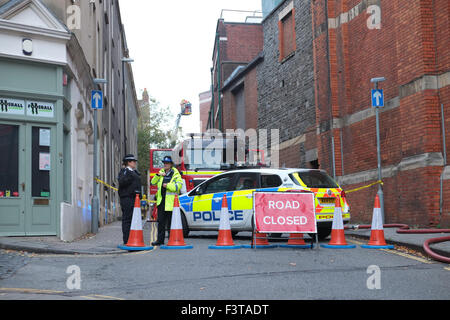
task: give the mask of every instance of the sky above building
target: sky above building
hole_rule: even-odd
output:
[[[217,21],[221,15],[222,9],[256,11],[261,11],[261,0],[197,0],[193,1],[179,0],[166,1],[146,0],[128,0],[120,2],[122,18],[125,28],[130,53],[130,57],[134,59],[133,68],[138,98],[140,99],[144,88],[148,89],[150,95],[157,99],[163,107],[168,107],[174,115],[179,113],[181,100],[185,99],[191,101],[193,105],[193,115],[189,117],[184,117],[181,123],[184,133],[200,132],[199,109],[199,93],[210,90],[211,77],[212,57]],[[230,12],[224,12],[224,21],[232,21],[243,22],[250,13]],[[171,128],[175,126],[175,122],[167,125]]]

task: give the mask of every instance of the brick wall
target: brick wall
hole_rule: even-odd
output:
[[[377,168],[375,114],[371,108],[370,91],[373,87],[370,78],[384,76],[387,80],[381,84],[387,102],[380,115],[382,162],[384,182],[386,222],[402,222],[424,226],[442,224],[449,214],[450,204],[444,200],[444,214],[440,217],[439,206],[439,189],[440,177],[443,170],[443,154],[440,105],[444,103],[447,144],[447,157],[449,144],[450,74],[449,25],[450,5],[449,1],[331,0],[314,0],[311,5],[313,28],[316,122],[319,133],[317,139],[319,159],[322,168],[332,173],[332,137],[335,143],[336,174],[344,189],[351,189],[375,181]],[[369,222],[372,213],[373,201],[377,188],[373,188],[348,195],[354,220]],[[371,4],[381,8],[381,27],[369,30],[368,23],[370,16],[366,11]]]
[[[200,116],[201,128],[201,132],[205,132],[207,127],[209,117],[209,113],[211,105],[211,91],[205,91],[207,92],[200,93],[199,96],[199,104]]]
[[[238,66],[244,66],[255,58],[262,49],[263,41],[262,25],[249,23],[230,23],[219,19],[217,27],[220,39],[219,46],[215,46],[213,54],[213,64],[216,64],[217,49],[220,54],[220,70],[221,88],[224,83]],[[225,101],[226,98],[224,97],[222,113],[222,124],[219,116],[215,119],[215,128],[219,128],[226,129],[229,124],[225,125],[226,121],[230,122],[229,115],[224,111],[227,105],[229,109],[231,101]],[[215,113],[218,107],[218,73],[219,71],[216,67],[213,77],[215,92],[214,90]]]

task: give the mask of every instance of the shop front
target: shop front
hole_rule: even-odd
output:
[[[62,73],[62,67],[49,65],[5,59],[0,61],[0,221],[0,236],[28,236],[59,235],[59,206],[63,199],[64,179],[62,172],[64,135],[63,124],[64,109],[63,105],[62,86],[58,86],[58,79]],[[38,80],[39,84],[33,84],[33,80]]]

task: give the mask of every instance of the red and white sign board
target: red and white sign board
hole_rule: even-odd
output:
[[[315,210],[315,201],[313,193],[292,193],[270,192],[254,192],[254,217],[256,230],[261,233],[317,233],[316,217]]]

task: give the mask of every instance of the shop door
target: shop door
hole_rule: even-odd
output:
[[[17,235],[34,236],[57,235],[57,230],[54,186],[56,177],[54,171],[55,157],[52,142],[55,142],[55,130],[50,126],[29,124],[15,125],[0,123],[0,235],[13,236]]]

